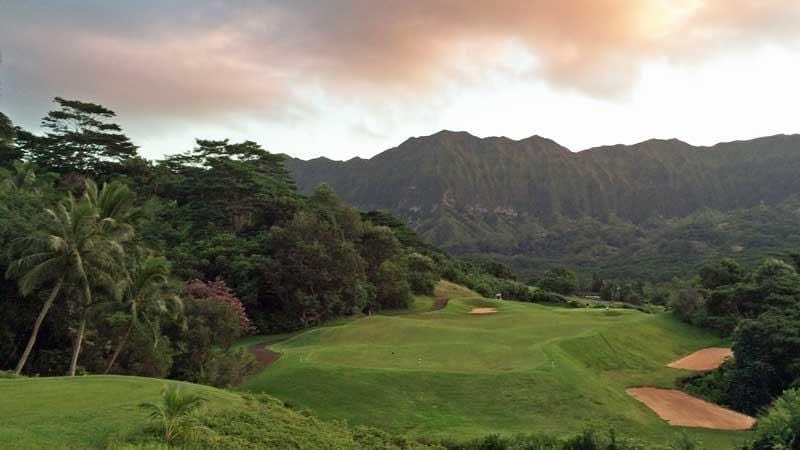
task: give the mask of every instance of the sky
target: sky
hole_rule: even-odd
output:
[[[412,0],[112,1],[0,0],[0,109],[17,124],[35,131],[55,96],[99,103],[117,112],[117,121],[149,159],[190,150],[195,138],[254,140],[268,150],[306,159],[322,156],[343,160],[358,156],[368,158],[413,136],[429,135],[443,129],[519,139],[534,135],[546,136],[573,150],[618,143],[631,144],[651,138],[676,138],[698,145],[800,131],[800,0]]]

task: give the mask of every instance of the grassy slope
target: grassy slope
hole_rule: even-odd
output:
[[[151,434],[141,432],[149,420],[137,405],[142,402],[157,399],[164,380],[121,376],[88,376],[73,378],[41,378],[10,380],[0,379],[0,449],[26,450],[31,449],[80,449],[115,448],[167,448],[159,445],[146,445],[156,442]],[[213,450],[236,450],[240,449],[353,450],[364,448],[363,442],[384,442],[384,437],[353,430],[339,423],[323,422],[288,409],[278,400],[266,398],[251,398],[227,391],[182,382],[186,389],[197,392],[208,400],[206,413],[202,415],[204,425],[213,430],[211,434],[182,448],[193,448]],[[144,443],[143,447],[125,445],[126,441]]]
[[[146,422],[146,414],[136,406],[141,402],[157,400],[164,380],[135,377],[113,376],[90,376],[80,377],[26,378],[0,381],[0,448],[96,448],[102,446],[111,433],[125,433]],[[237,394],[203,386],[181,383],[189,389],[197,391],[209,400],[209,407],[240,406],[243,399]]]
[[[625,387],[648,385],[670,387],[682,372],[665,367],[669,361],[695,350],[718,343],[718,338],[679,322],[667,314],[651,315],[629,310],[568,309],[473,298],[453,299],[445,310],[396,316],[372,316],[340,326],[311,330],[272,347],[285,354],[276,364],[247,382],[242,389],[268,393],[327,419],[345,419],[352,423],[371,425],[414,436],[472,437],[489,433],[543,432],[572,435],[590,426],[600,430],[614,426],[617,431],[661,444],[682,432],[662,422],[655,414],[625,394]],[[727,448],[747,437],[746,433],[686,430],[712,448]],[[467,314],[473,306],[497,306],[499,314],[479,316]]]

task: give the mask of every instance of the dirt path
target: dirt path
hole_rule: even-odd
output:
[[[693,353],[687,356],[667,364],[669,368],[681,369],[699,371],[706,371],[713,370],[722,365],[727,358],[733,358],[733,351],[729,348],[706,348]]]
[[[694,427],[725,430],[749,430],[756,422],[755,418],[712,404],[691,396],[681,391],[645,387],[627,389],[626,392],[650,408],[660,417],[671,425],[675,426]]]
[[[264,343],[251,345],[248,349],[258,362],[259,366],[258,371],[262,370],[268,367],[277,361],[281,357],[281,353],[266,348]]]
[[[447,306],[449,299],[449,298],[442,297],[440,298],[436,298],[434,301],[432,306],[428,312],[431,312],[443,309]]]

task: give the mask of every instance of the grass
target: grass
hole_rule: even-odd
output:
[[[88,376],[72,378],[68,377],[5,379],[0,380],[0,449],[67,449],[102,448],[108,437],[113,434],[130,432],[147,421],[147,414],[137,406],[141,402],[158,400],[160,392],[165,380],[122,376]],[[232,392],[186,383],[179,383],[208,399],[210,408],[235,407],[242,405],[241,396]]]
[[[542,432],[570,436],[590,427],[600,431],[613,427],[620,433],[660,444],[676,439],[682,432],[705,443],[710,448],[731,448],[748,437],[749,433],[673,428],[624,392],[626,387],[645,386],[673,387],[676,378],[687,373],[665,367],[667,363],[693,351],[721,343],[717,337],[680,322],[668,314],[648,314],[626,309],[572,309],[478,298],[451,285],[440,285],[451,296],[467,296],[451,300],[446,309],[432,312],[412,311],[404,315],[373,315],[336,327],[318,328],[297,335],[271,347],[284,355],[271,367],[247,381],[241,388],[253,392],[265,392],[326,419],[344,419],[351,423],[368,425],[411,436],[470,438],[498,432],[504,434]],[[473,307],[495,306],[499,313],[479,316],[467,314]]]
[[[44,449],[48,450],[75,449],[162,450],[170,448],[162,443],[162,431],[150,429],[147,412],[137,405],[145,401],[157,401],[165,380],[120,376],[87,376],[72,378],[39,378],[0,380],[0,418],[0,449]],[[288,409],[278,400],[265,396],[250,396],[188,383],[179,383],[188,391],[193,391],[208,400],[196,419],[206,432],[198,433],[192,441],[176,448],[204,450],[272,449],[319,450],[361,450],[365,448],[392,448],[397,439],[371,430],[354,430],[339,422],[325,422]]]

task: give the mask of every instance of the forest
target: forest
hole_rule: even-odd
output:
[[[249,352],[231,347],[234,341],[244,335],[277,333],[309,327],[337,317],[408,307],[413,294],[430,294],[440,276],[462,282],[487,295],[505,291],[507,296],[547,299],[550,294],[508,279],[495,277],[475,264],[458,261],[424,242],[400,220],[383,211],[360,212],[343,202],[324,184],[307,196],[298,193],[280,155],[270,153],[254,142],[196,140],[196,147],[155,162],[143,158],[115,120],[114,112],[98,104],[55,98],[56,108],[42,119],[43,134],[35,134],[14,126],[8,116],[0,115],[0,242],[5,250],[0,257],[0,267],[5,275],[0,283],[0,368],[28,375],[111,373],[173,378],[220,386],[235,384],[250,372],[255,364]]]

